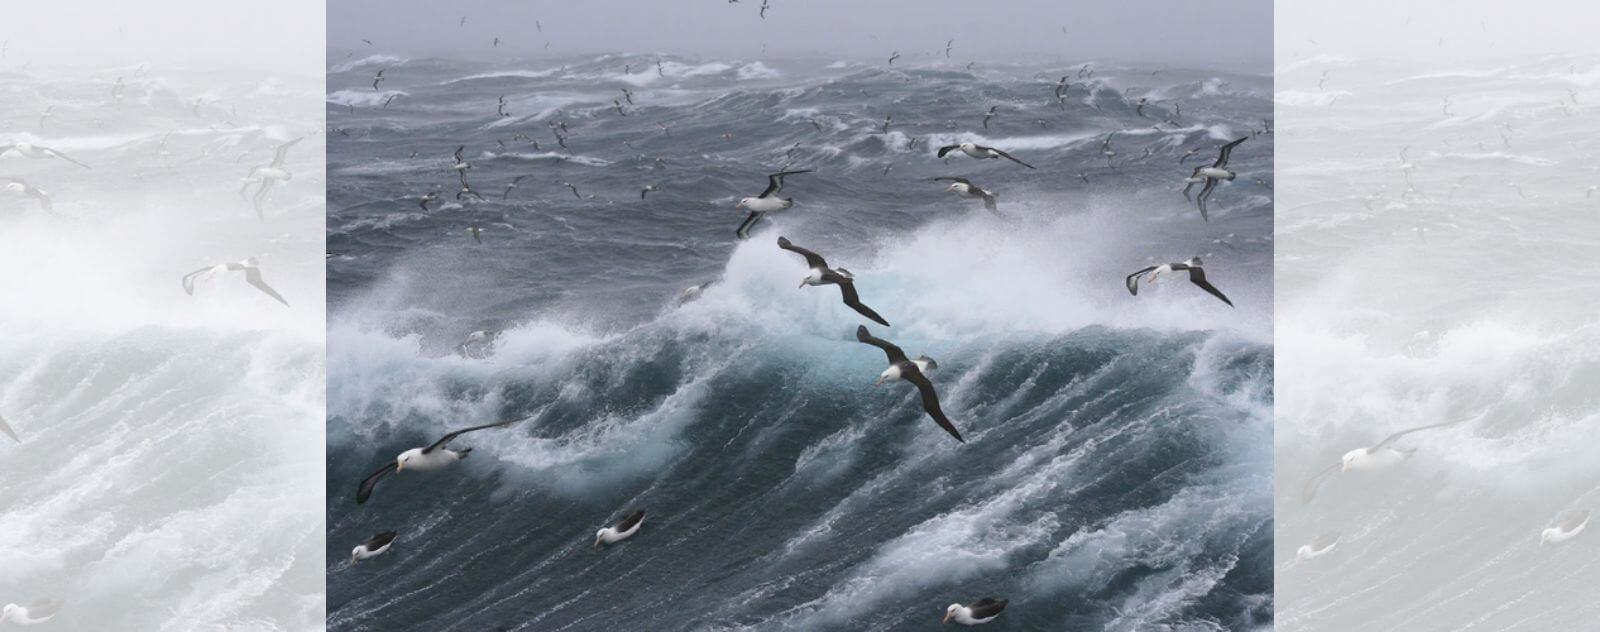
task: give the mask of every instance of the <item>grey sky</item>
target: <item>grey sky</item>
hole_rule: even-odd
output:
[[[958,61],[1027,58],[1152,60],[1193,66],[1237,66],[1244,63],[1267,71],[1273,53],[1271,0],[1210,0],[1203,2],[1172,0],[1069,2],[1058,0],[771,0],[765,22],[759,16],[760,0],[602,0],[576,1],[480,0],[446,3],[435,0],[331,0],[328,14],[329,46],[332,51],[364,50],[363,38],[374,41],[373,51],[481,57],[538,56],[550,42],[549,54],[616,52],[711,54],[756,57],[765,43],[769,55],[808,55],[878,58],[898,50],[908,59],[941,51],[947,39],[956,39],[952,58]],[[490,45],[497,35],[504,42],[498,51]]]
[[[32,0],[24,2],[5,2],[5,21],[0,26],[0,39],[7,43],[6,65],[26,63],[81,66],[134,65],[145,62],[178,64],[190,67],[244,67],[270,69],[276,73],[307,74],[320,72],[324,53],[324,0],[279,0],[262,4],[201,0],[155,0],[135,2],[60,2],[52,0]]]
[[[1279,63],[1320,54],[1419,60],[1483,59],[1538,56],[1553,54],[1594,54],[1600,51],[1600,38],[1595,37],[1595,27],[1600,24],[1600,3],[1565,0],[1437,0],[1397,3],[1390,0],[1342,0],[1338,2],[1281,2],[1277,17]]]

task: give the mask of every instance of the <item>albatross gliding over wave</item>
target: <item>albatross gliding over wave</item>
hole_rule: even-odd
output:
[[[370,475],[360,483],[356,498],[358,504],[364,503],[370,496],[376,484],[386,475],[392,472],[397,474],[407,469],[422,471],[441,469],[466,457],[473,449],[451,450],[444,446],[459,435],[479,430],[506,426],[513,422],[508,421],[470,427],[450,432],[429,446],[409,449],[397,455],[395,461],[386,465]]]
[[[220,264],[199,269],[185,275],[182,279],[182,286],[186,293],[193,296],[196,281],[208,279],[217,274],[229,271],[244,271],[246,282],[284,305],[289,306],[287,301],[264,281],[260,272],[258,261],[254,256],[242,262]]]
[[[884,326],[890,326],[888,322],[873,310],[860,302],[859,296],[853,285],[853,276],[846,268],[830,268],[824,258],[817,254],[804,248],[796,246],[784,237],[779,237],[778,244],[780,248],[802,255],[810,267],[807,276],[802,279],[799,287],[833,284],[840,288],[843,302],[862,315]]]
[[[914,360],[908,358],[902,349],[888,341],[872,336],[864,325],[857,328],[857,341],[881,348],[886,354],[889,365],[880,375],[875,385],[881,385],[886,381],[904,380],[914,384],[920,392],[923,406],[928,415],[942,428],[961,443],[965,442],[963,437],[942,411],[937,394],[924,372],[937,368],[937,364],[933,359],[923,355]]]
[[[1308,481],[1302,492],[1302,502],[1310,502],[1326,479],[1332,475],[1354,471],[1375,471],[1389,468],[1411,456],[1415,449],[1403,450],[1394,448],[1393,444],[1399,439],[1411,433],[1453,425],[1460,422],[1453,421],[1414,427],[1396,432],[1388,436],[1373,446],[1351,450],[1342,456],[1340,462],[1334,464],[1321,471]]]
[[[813,170],[793,170],[769,174],[769,185],[760,195],[753,197],[745,197],[738,201],[736,208],[749,209],[750,213],[737,230],[736,235],[741,239],[748,238],[750,229],[767,213],[784,211],[792,207],[794,203],[793,198],[782,198],[777,196],[784,186],[784,176],[809,173]]]

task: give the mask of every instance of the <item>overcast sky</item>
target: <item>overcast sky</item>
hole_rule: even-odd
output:
[[[146,63],[176,63],[191,67],[243,67],[271,69],[284,74],[316,73],[323,71],[325,0],[274,0],[264,3],[211,0],[157,0],[76,2],[53,0],[5,0],[0,39],[6,42],[5,66],[26,63],[49,65],[97,66]]]
[[[757,57],[765,43],[769,55],[884,58],[897,49],[908,59],[942,49],[947,39],[955,38],[954,60],[1091,58],[1164,61],[1197,66],[1257,66],[1263,71],[1270,69],[1273,21],[1271,0],[1098,0],[1092,1],[1030,0],[771,0],[765,21],[758,16],[762,0],[620,0],[470,0],[452,3],[435,0],[331,0],[328,14],[329,50],[368,49],[361,39],[371,39],[375,51],[479,57],[540,56],[549,41],[549,54],[612,52],[706,54]],[[499,51],[490,46],[495,36],[504,40]]]
[[[1558,54],[1594,54],[1600,51],[1600,3],[1589,0],[1415,0],[1401,3],[1393,0],[1341,0],[1337,2],[1280,1],[1277,16],[1279,63],[1319,54],[1333,54],[1413,60],[1508,59]]]

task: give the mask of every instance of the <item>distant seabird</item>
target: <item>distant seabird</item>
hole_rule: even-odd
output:
[[[996,116],[997,112],[998,106],[991,106],[986,113],[982,121],[982,125],[984,129],[989,129],[989,120]]]
[[[874,385],[880,386],[887,381],[902,380],[910,382],[918,388],[925,411],[937,424],[960,442],[965,442],[963,437],[943,412],[936,392],[926,375],[926,371],[937,368],[937,363],[933,359],[923,355],[913,360],[908,358],[901,348],[885,340],[872,336],[865,326],[858,326],[856,337],[860,342],[878,347],[886,353],[889,366],[880,375]]]
[[[502,196],[502,200],[507,199],[511,191],[518,188],[520,181],[529,176],[525,175],[520,175],[514,177],[510,183],[509,182]]]
[[[890,326],[888,322],[870,308],[861,303],[857,292],[853,284],[853,274],[843,268],[830,268],[824,258],[817,254],[804,248],[794,245],[784,237],[779,237],[778,244],[780,248],[799,254],[804,257],[810,269],[798,287],[815,286],[833,284],[839,287],[843,302],[860,314],[884,326]]]
[[[888,64],[892,66],[897,59],[901,57],[900,52],[896,51],[891,54],[888,60]]]
[[[626,100],[629,105],[633,105],[632,93],[626,88],[620,88],[621,92],[623,93]]]
[[[91,169],[88,165],[75,160],[52,148],[25,143],[18,143],[13,145],[0,146],[0,156],[13,151],[25,157],[32,159],[61,159],[86,169]]]
[[[1319,535],[1310,542],[1299,547],[1296,552],[1296,560],[1301,561],[1313,559],[1332,551],[1340,540],[1341,533],[1335,530]]]
[[[441,469],[465,457],[471,452],[472,448],[466,448],[459,451],[449,449],[444,446],[459,435],[479,430],[507,426],[511,421],[470,427],[450,432],[434,443],[426,447],[409,449],[399,454],[393,462],[386,465],[363,480],[359,486],[356,498],[358,504],[364,503],[370,496],[375,486],[382,477],[392,472],[397,474],[407,469],[422,471]]]
[[[231,271],[244,271],[246,282],[286,306],[290,305],[281,295],[263,281],[256,257],[251,257],[243,262],[228,263],[205,267],[182,276],[182,286],[186,293],[193,296],[196,281],[208,279],[220,273]]]
[[[1198,196],[1198,206],[1203,218],[1208,221],[1207,206],[1207,201],[1220,180],[1232,181],[1236,176],[1236,172],[1225,168],[1229,160],[1233,148],[1245,141],[1248,137],[1242,137],[1224,145],[1220,150],[1217,160],[1210,166],[1201,165],[1196,167],[1190,178],[1185,178],[1186,186],[1183,191],[1185,198],[1189,199],[1189,191],[1195,183],[1204,183],[1203,187]]]
[[[253,177],[260,184],[257,191],[252,197],[252,202],[259,219],[264,220],[264,212],[262,206],[262,202],[269,189],[278,182],[286,182],[292,179],[293,173],[283,168],[287,151],[304,138],[299,137],[281,144],[276,148],[274,158],[268,165],[253,167],[247,175],[245,186],[241,188],[241,194],[247,189]]]
[[[386,79],[383,75],[384,71],[385,70],[381,69],[377,71],[372,84],[374,91],[379,90],[379,85]]]
[[[612,526],[604,527],[597,532],[593,547],[598,548],[603,544],[613,544],[626,539],[636,534],[642,526],[642,523],[646,513],[642,508],[628,513]]]
[[[351,564],[355,564],[357,561],[369,559],[383,554],[389,551],[397,534],[393,530],[375,534],[371,539],[355,547],[352,551]]]
[[[4,434],[17,443],[21,443],[20,439],[4,418],[3,416],[0,416],[0,434]]]
[[[1396,432],[1386,437],[1375,445],[1367,448],[1358,448],[1345,453],[1338,462],[1321,471],[1309,480],[1302,491],[1302,502],[1310,502],[1325,479],[1335,474],[1357,471],[1375,471],[1389,468],[1411,456],[1415,449],[1402,450],[1392,447],[1397,440],[1410,433],[1453,425],[1460,422],[1447,422],[1416,427]]]
[[[640,199],[644,200],[649,192],[657,190],[657,187],[652,184],[651,185],[647,185],[641,189],[640,194]]]
[[[573,184],[569,182],[562,182],[561,184],[566,187],[572,192],[576,199],[583,199],[577,187]]]
[[[464,158],[464,145],[461,145],[454,151],[453,156],[454,161],[452,168],[458,171],[463,171],[471,169],[471,165]]]
[[[38,203],[40,208],[47,212],[53,212],[53,202],[48,192],[33,186],[21,178],[5,177],[0,177],[0,183],[4,183],[2,188],[8,191],[34,198]]]
[[[680,306],[698,299],[703,293],[717,282],[716,279],[686,288],[680,293],[675,304]]]
[[[1054,90],[1054,95],[1059,103],[1064,98],[1064,94],[1069,86],[1069,76],[1063,75],[1056,84]]]
[[[8,622],[23,625],[33,625],[47,622],[57,615],[63,604],[62,600],[54,599],[40,599],[24,604],[7,604],[0,611],[0,622]]]
[[[934,177],[934,181],[953,181],[946,190],[967,198],[982,199],[986,208],[998,217],[1007,218],[1006,216],[999,213],[997,209],[996,194],[982,188],[963,177]]]
[[[1138,285],[1141,279],[1146,283],[1155,283],[1160,274],[1169,272],[1188,271],[1190,282],[1231,306],[1234,306],[1225,295],[1207,281],[1202,266],[1202,261],[1198,256],[1184,262],[1163,264],[1159,266],[1150,266],[1129,275],[1125,278],[1125,283],[1130,293],[1136,296],[1138,292]]]
[[[1591,517],[1591,512],[1585,509],[1569,511],[1559,517],[1554,525],[1545,529],[1541,533],[1539,546],[1543,548],[1546,544],[1558,544],[1577,536],[1584,530]]]
[[[1031,165],[1022,161],[999,149],[977,145],[970,142],[963,142],[955,145],[948,145],[940,148],[937,153],[938,158],[944,158],[948,153],[957,150],[970,157],[980,159],[989,159],[1004,158],[1031,169],[1036,169]]]
[[[750,213],[736,231],[736,236],[741,239],[748,238],[750,229],[767,213],[784,211],[792,207],[794,203],[793,198],[783,198],[778,196],[784,185],[785,176],[809,173],[813,170],[784,171],[768,175],[769,185],[762,193],[754,197],[746,197],[739,200],[735,208],[749,209]]]
[[[468,358],[483,358],[492,353],[494,345],[501,332],[496,330],[476,330],[468,334],[456,347],[457,354]]]
[[[497,116],[506,117],[510,116],[510,113],[506,112],[505,107],[506,105],[505,98],[503,95],[498,97],[497,104]]]
[[[969,607],[955,602],[948,607],[943,623],[947,623],[953,620],[960,624],[970,626],[988,623],[998,617],[1008,604],[1008,600],[990,598],[986,597],[975,602]]]

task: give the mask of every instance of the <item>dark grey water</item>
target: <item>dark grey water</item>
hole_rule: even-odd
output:
[[[1196,159],[1271,118],[1270,79],[1212,71],[1121,67],[1103,62],[1055,103],[1054,80],[1080,67],[889,67],[848,62],[707,60],[621,56],[495,65],[380,56],[337,63],[329,74],[329,625],[336,630],[598,629],[649,621],[653,629],[916,630],[935,625],[949,603],[995,594],[1012,605],[990,629],[1252,629],[1271,625],[1271,135],[1254,136],[1233,154],[1240,178],[1218,190],[1208,224],[1178,192]],[[856,272],[862,298],[895,325],[873,331],[941,364],[932,377],[967,444],[957,444],[926,419],[905,384],[871,387],[884,357],[851,337],[860,319],[828,288],[795,289],[805,265],[773,244],[780,233]],[[355,483],[398,452],[450,428],[504,418],[523,419],[512,428],[464,437],[474,455],[450,475],[406,474],[385,480],[367,505],[353,504]],[[1122,276],[1145,265],[1199,255],[1238,310],[1171,279],[1131,298]],[[778,168],[816,169],[787,181],[797,205],[737,241],[737,198],[758,193]],[[633,506],[650,510],[641,535],[600,553],[590,548],[595,530]],[[999,192],[1003,222],[927,178],[961,174]],[[1003,148],[1036,166],[933,156],[936,147],[966,139]],[[429,190],[457,203],[451,152],[464,143],[471,185],[489,199],[419,208]],[[347,568],[349,547],[388,528],[400,532],[393,554]],[[450,353],[468,331],[505,329],[486,359]],[[674,307],[683,287],[717,280],[700,300]],[[1099,141],[1116,130],[1109,165]],[[549,123],[566,122],[562,149]],[[983,112],[1001,106],[985,131]]]

